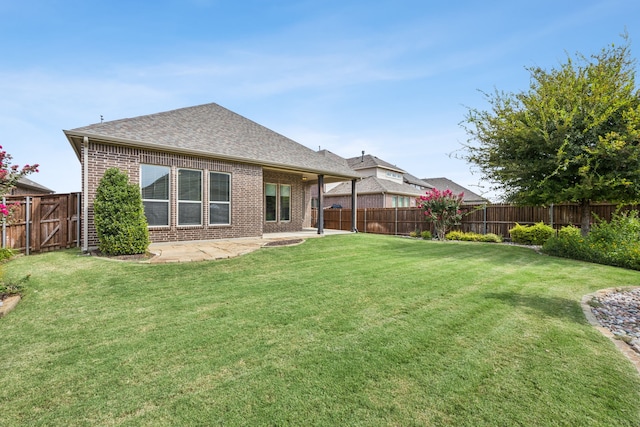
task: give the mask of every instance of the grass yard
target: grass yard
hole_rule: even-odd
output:
[[[82,256],[74,250],[18,258],[6,265],[6,277],[19,278],[31,273],[27,294],[15,310],[0,321],[0,423],[4,426],[78,426],[299,425],[352,426],[640,426],[640,376],[614,345],[586,322],[578,302],[583,295],[602,288],[640,284],[640,272],[539,255],[530,249],[504,245],[452,242],[435,242],[365,234],[313,238],[299,246],[266,249],[226,261],[155,265],[112,261]]]

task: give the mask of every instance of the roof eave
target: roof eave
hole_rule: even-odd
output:
[[[362,178],[362,175],[356,172],[347,173],[297,166],[283,163],[259,161],[252,159],[234,156],[216,154],[201,150],[197,150],[174,147],[146,142],[113,137],[106,137],[103,135],[63,130],[71,144],[79,160],[81,154],[80,141],[85,137],[98,142],[115,145],[126,145],[130,147],[169,152],[173,153],[195,155],[248,164],[252,164],[291,172],[310,173],[318,175],[324,175],[329,178],[340,179],[357,179]]]

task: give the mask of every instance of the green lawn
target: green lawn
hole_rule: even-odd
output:
[[[4,426],[142,425],[147,426],[227,425],[562,426],[640,426],[640,376],[609,340],[587,324],[579,305],[581,296],[601,288],[640,284],[640,272],[539,255],[530,249],[504,245],[429,241],[364,234],[312,238],[300,246],[265,249],[226,261],[155,265],[104,260],[67,251],[18,258],[5,266],[7,277],[18,278],[31,273],[26,296],[13,313],[0,320],[0,423]]]

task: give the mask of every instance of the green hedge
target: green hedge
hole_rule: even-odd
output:
[[[586,238],[582,236],[579,229],[575,227],[564,227],[559,231],[557,236],[547,240],[543,247],[543,252],[547,254],[637,270],[640,270],[640,221],[637,210],[626,213],[615,213],[610,222],[600,221],[592,226],[590,233]]]
[[[484,234],[475,233],[471,232],[451,231],[444,237],[448,240],[471,241],[479,242],[502,243],[502,237],[492,233]]]
[[[555,235],[555,231],[552,227],[540,222],[530,226],[524,226],[517,223],[514,227],[509,230],[512,242],[527,245],[543,245],[547,240]]]

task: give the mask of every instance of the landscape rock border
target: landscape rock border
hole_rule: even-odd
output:
[[[602,326],[593,313],[590,303],[595,297],[614,292],[619,292],[633,289],[638,287],[631,286],[627,287],[620,287],[604,289],[595,292],[584,296],[581,301],[581,306],[584,314],[589,323],[613,342],[616,347],[627,357],[639,373],[640,375],[640,355],[626,342],[616,337],[610,329]]]

